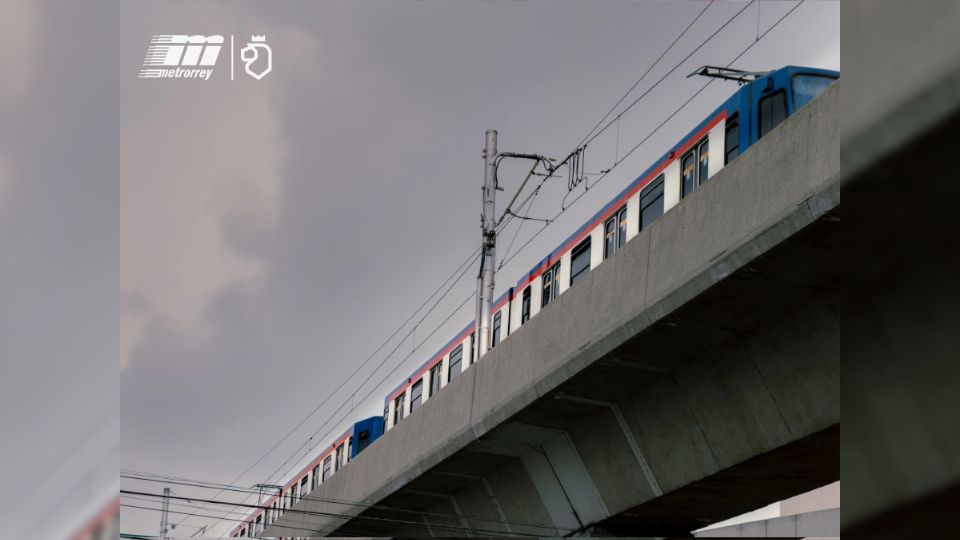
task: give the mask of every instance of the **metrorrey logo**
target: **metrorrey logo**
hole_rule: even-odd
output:
[[[198,35],[155,35],[149,44],[143,64],[144,68],[140,70],[139,78],[200,78],[207,81],[212,74],[213,67],[216,63],[223,41],[223,36],[219,35],[206,36]]]
[[[139,73],[139,78],[168,78],[209,80],[217,63],[224,40],[223,35],[196,35],[173,34],[169,35],[154,35],[149,43],[142,67]],[[250,42],[240,52],[240,58],[245,64],[245,73],[259,81],[272,71],[272,51],[264,35],[253,35]],[[234,66],[235,57],[234,36],[230,35],[230,80],[234,80],[235,71]]]

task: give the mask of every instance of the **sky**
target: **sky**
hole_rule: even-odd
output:
[[[49,420],[29,426],[30,441],[11,448],[20,465],[4,465],[12,488],[41,483],[68,493],[78,480],[97,494],[116,483],[92,472],[103,455],[118,455],[121,469],[246,486],[285,479],[355,419],[381,414],[384,395],[474,316],[475,264],[420,324],[403,326],[378,354],[372,354],[478,246],[484,130],[498,129],[500,150],[564,157],[707,4],[700,2],[281,2],[122,2],[84,5],[13,0],[0,24],[0,44],[19,53],[0,57],[0,69],[18,76],[0,87],[0,235],[8,253],[27,253],[43,262],[40,270],[14,255],[3,260],[4,322],[0,347],[6,358],[22,358],[4,384],[5,401],[49,409]],[[518,249],[541,225],[531,221],[504,229],[498,241],[498,295],[736,89],[734,83],[715,82],[522,250]],[[794,5],[764,1],[751,5],[587,148],[586,172],[604,170],[649,133],[705,82],[685,75],[704,64],[726,65]],[[209,81],[137,79],[147,45],[153,34],[234,34],[239,46],[262,33],[273,50],[273,71],[259,81],[239,73],[231,82],[225,49]],[[759,71],[794,64],[840,69],[839,3],[807,1],[745,54],[733,67]],[[629,96],[627,104],[670,70],[745,3],[713,3]],[[567,193],[564,179],[550,180],[527,210],[530,217],[552,217]],[[122,532],[156,534],[160,520],[157,512],[125,508],[120,515]],[[48,471],[59,451],[99,444],[103,447],[69,474]],[[504,162],[500,210],[526,172],[524,163]],[[191,517],[175,532],[188,536],[204,525],[224,533],[229,522]],[[327,403],[246,475],[240,475],[327,398]],[[122,488],[158,492],[164,484],[121,480]],[[4,415],[2,427],[18,430],[16,415]],[[183,486],[177,493],[212,495]]]

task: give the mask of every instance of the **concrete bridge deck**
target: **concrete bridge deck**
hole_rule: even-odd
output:
[[[264,536],[356,535],[375,536],[565,535],[576,532],[657,536],[689,535],[690,531],[839,479],[840,359],[838,302],[840,169],[838,141],[840,82],[787,120],[538,315],[301,502],[264,532]]]

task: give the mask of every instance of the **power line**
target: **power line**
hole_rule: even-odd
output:
[[[576,146],[580,147],[587,145],[608,129],[612,124],[638,103],[678,69],[689,59],[743,13],[750,5],[759,0],[751,0],[712,33],[652,85],[633,101],[628,106],[609,122],[593,135],[585,138],[585,141]]]
[[[206,514],[201,514],[193,512],[189,512],[169,510],[168,513],[171,514],[185,515],[187,517],[215,518],[218,516],[213,516]],[[121,503],[121,507],[125,508],[145,510],[157,512],[162,512],[162,508],[149,507],[137,505]],[[156,536],[147,535],[139,536],[128,533],[124,533],[119,537],[124,538],[140,538],[156,540]],[[285,528],[304,531],[312,534],[317,532],[316,530],[292,526],[290,526]],[[183,525],[175,525],[175,528]]]
[[[649,67],[644,72],[623,95],[607,112],[588,132],[576,146],[579,147],[583,145],[587,138],[591,135],[627,97],[645,78],[650,72],[654,68],[701,17],[710,7],[715,0],[711,0],[694,18]]]
[[[470,299],[474,297],[474,293],[472,291],[458,307],[453,310],[428,336],[421,341],[420,345],[415,345],[415,348],[405,357],[384,377],[360,399],[363,400],[370,396],[375,389],[385,382],[387,378],[393,375],[400,366],[416,352],[418,351],[419,347],[429,339],[461,309]],[[371,373],[360,385],[358,389],[363,387],[373,376],[385,362],[395,351],[397,348],[396,346],[392,352],[386,357],[384,359],[378,367],[374,369]],[[431,312],[453,287],[457,281],[459,281],[469,268],[468,266],[457,280],[453,283],[450,286],[438,300],[427,314]],[[320,429],[322,429],[333,416],[334,415],[345,406],[345,402],[329,416]],[[268,478],[272,478],[279,470],[289,462],[291,458],[288,458],[280,467],[271,474]],[[342,419],[353,410],[349,411],[337,422],[342,421]],[[329,430],[320,438],[324,438],[329,434]],[[296,454],[302,446],[302,444],[294,453],[294,457]],[[249,496],[243,499],[245,501],[250,498]],[[402,344],[402,341],[398,346]],[[215,523],[210,526],[217,524]],[[230,483],[235,483],[235,481]],[[289,473],[288,469],[287,473]]]
[[[480,253],[479,247],[462,263],[457,268],[439,287],[430,294],[427,298],[384,342],[379,345],[375,351],[354,370],[335,391],[330,394],[316,407],[309,413],[259,458],[255,462],[236,477],[231,483],[237,482],[271,453],[275,450],[294,433],[335,395],[339,389],[351,379],[382,350],[384,346],[396,337],[399,333],[429,302],[453,277],[459,271],[464,268],[469,269],[469,263],[473,262]],[[408,333],[400,343],[389,353],[384,357],[384,361],[389,358],[410,335],[412,333]],[[439,303],[439,299],[435,306],[429,310],[414,327],[415,328],[428,316]],[[499,225],[501,229],[507,226],[512,221],[513,217],[512,215]],[[315,436],[326,424],[330,420],[328,418],[307,442]],[[308,443],[304,442],[294,451],[294,455]],[[457,278],[454,284],[458,282],[466,272],[464,270]],[[351,395],[355,396],[364,383],[362,383]],[[332,413],[335,414],[343,407],[343,405]],[[281,466],[282,467],[292,458],[288,458]],[[186,518],[179,521],[176,525],[180,525]],[[270,474],[271,478],[277,471],[276,470]],[[418,344],[415,348],[419,348]]]
[[[469,268],[469,264],[479,255],[480,249],[478,248],[445,280],[427,298],[387,339],[378,346],[376,350],[372,353],[334,390],[329,394],[309,413],[253,463],[235,478],[230,483],[236,483],[267,457],[292,435],[320,410],[331,399],[358,373],[398,334],[436,295],[453,277],[459,271],[464,268]],[[437,304],[434,304],[434,308],[432,308],[424,314],[420,321],[421,322],[430,314]],[[179,525],[188,518],[182,518],[176,525]],[[392,351],[383,359],[386,360],[394,352]],[[294,453],[298,452],[303,446],[302,444]],[[463,274],[462,272],[456,281],[462,278]],[[398,345],[402,344],[402,340]],[[362,388],[362,384],[358,389]]]
[[[222,486],[228,491],[255,494],[259,492],[250,488],[198,481],[173,477],[163,477],[159,475],[155,478],[146,478],[138,476],[126,475],[122,473],[120,477],[156,483],[180,485],[205,489],[216,489]],[[462,516],[441,513],[420,511],[380,504],[369,504],[356,501],[310,495],[310,499],[318,501],[347,506],[354,506],[369,509],[389,510],[398,512],[447,518],[457,519]],[[529,522],[468,516],[461,517],[473,521],[484,521],[493,523],[550,529],[554,530],[558,528],[553,525]],[[231,514],[239,512],[245,517],[250,517],[250,513],[241,511],[225,510],[226,513]],[[197,499],[183,496],[191,502]],[[124,495],[131,498],[137,498],[131,495]],[[225,500],[224,504],[231,504]]]
[[[393,518],[357,515],[353,516],[340,513],[300,510],[290,508],[283,511],[285,513],[324,517],[329,517],[348,520],[353,519],[358,519],[396,524],[424,526],[423,521],[413,521]],[[258,510],[269,510],[271,508],[257,505],[237,503],[207,499],[192,498],[180,496],[169,496],[166,498],[177,500],[186,500],[211,504],[240,506]],[[459,531],[503,534],[503,532],[480,528],[440,524],[431,524],[431,527]],[[164,494],[126,490],[120,490],[121,495],[130,495],[160,498],[164,498]],[[532,534],[513,533],[525,536],[537,536]],[[555,531],[555,527],[550,526]]]
[[[454,287],[466,274],[469,270],[471,266],[467,265],[461,273],[450,285],[418,322],[414,326],[414,328],[418,327],[438,306]],[[352,395],[355,395],[372,379],[374,374],[386,363],[406,340],[406,338],[412,335],[413,329],[404,339],[396,345],[360,384]],[[390,373],[394,372],[415,352],[447,322],[464,305],[462,304],[438,325],[433,330],[428,336],[421,341],[419,345],[415,343],[412,352],[403,358]],[[311,437],[316,436],[319,432],[336,413],[340,408],[330,415],[324,423]],[[369,397],[373,390],[378,387],[383,381],[380,382],[361,398],[361,401]],[[273,473],[268,478],[268,483],[273,479]],[[320,437],[320,439],[324,439],[329,432]],[[290,473],[289,469],[285,474]]]

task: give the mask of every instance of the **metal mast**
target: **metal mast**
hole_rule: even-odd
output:
[[[496,190],[495,161],[497,154],[497,130],[488,130],[486,133],[484,153],[484,174],[482,214],[482,247],[480,273],[478,277],[477,336],[477,359],[483,356],[489,348],[491,341],[491,310],[494,291],[495,257],[496,230],[495,197]]]
[[[170,528],[168,513],[169,513],[169,499],[171,492],[170,488],[164,488],[163,493],[162,509],[160,529],[160,539],[165,540],[169,538],[167,534]]]

